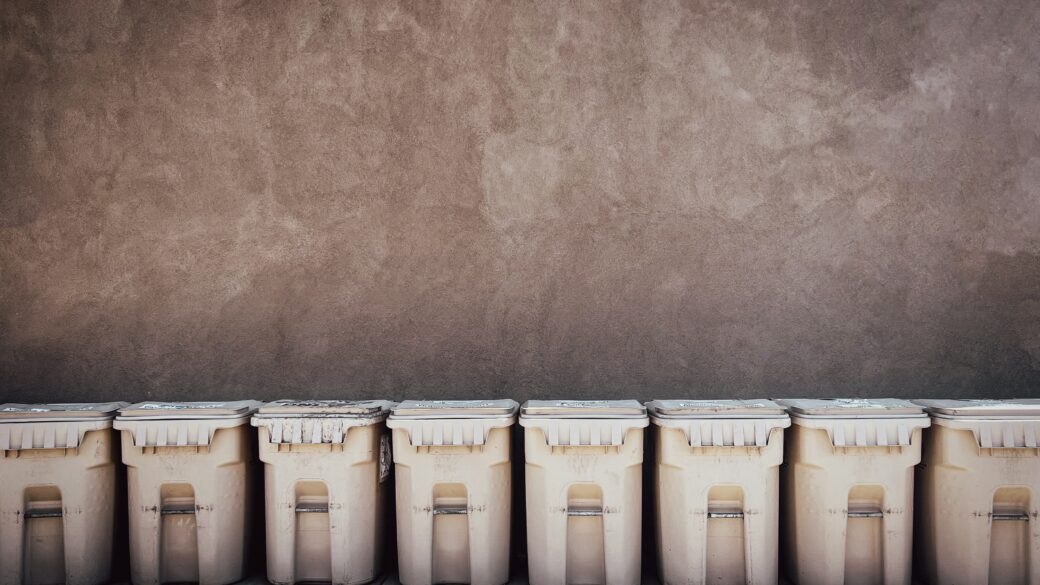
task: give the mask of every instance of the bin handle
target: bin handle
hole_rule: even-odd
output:
[[[602,516],[603,512],[601,508],[591,509],[586,509],[578,508],[574,509],[568,508],[567,513],[568,516],[585,517],[595,517]]]
[[[35,510],[31,509],[24,512],[24,517],[27,519],[42,518],[59,518],[63,516],[63,511],[60,509],[43,509]]]
[[[460,506],[457,505],[453,506],[435,506],[433,509],[433,515],[463,515],[468,514],[469,511],[467,506],[464,505]]]
[[[1029,515],[1025,513],[992,513],[990,518],[994,521],[1029,521],[1030,519]]]
[[[744,513],[741,511],[734,512],[708,512],[707,517],[710,519],[740,519],[744,518]]]
[[[847,511],[847,517],[852,518],[881,518],[884,516],[884,512],[880,510],[875,510],[871,511]]]

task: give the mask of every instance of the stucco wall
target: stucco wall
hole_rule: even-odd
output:
[[[3,2],[0,41],[0,399],[29,400],[125,398],[338,397],[888,395],[1037,395],[1040,378],[1040,4],[1034,1],[850,2],[803,2],[196,2]]]

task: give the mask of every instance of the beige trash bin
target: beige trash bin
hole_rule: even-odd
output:
[[[131,579],[135,585],[154,585],[171,582],[196,582],[202,585],[222,585],[243,579],[247,560],[248,536],[251,530],[253,473],[256,441],[249,426],[249,418],[260,403],[253,401],[231,402],[142,402],[122,409],[113,426],[122,432],[123,461],[127,467],[129,511]]]
[[[7,585],[53,584],[92,585],[105,582],[110,578],[115,510],[118,442],[111,428],[115,411],[126,403],[48,404],[29,405],[0,404],[0,583]]]
[[[645,407],[634,400],[616,401],[528,401],[521,410],[520,424],[525,428],[527,526],[529,577],[530,585],[637,585],[640,581],[643,430],[649,423]]]
[[[648,403],[647,407],[656,430],[656,504],[659,568],[663,585],[715,585],[776,584],[778,575],[779,467],[783,459],[784,429],[792,424],[784,408],[769,400],[659,400]]]
[[[394,460],[396,465],[397,527],[400,582],[404,585],[432,585],[436,583],[469,583],[475,585],[501,585],[509,580],[511,497],[510,428],[516,421],[517,402],[510,400],[489,401],[406,401],[394,408],[387,424],[393,431]]]
[[[993,585],[1040,584],[1040,399],[1016,400],[922,400],[914,402],[928,408],[933,425],[926,433],[923,459],[918,478],[918,545],[919,565],[927,582],[932,585],[983,584]]]
[[[922,429],[928,427],[931,421],[921,408],[901,399],[803,399],[776,401],[789,409],[793,424],[787,438],[784,471],[784,517],[780,547],[790,576],[798,585],[910,585],[913,515],[914,467],[921,459]]]
[[[384,423],[392,403],[385,401],[281,400],[265,404],[252,418],[252,425],[258,427],[260,458],[265,464],[267,578],[274,583],[330,582],[340,584],[366,583],[375,579],[382,569],[385,512],[390,462],[390,439]]]

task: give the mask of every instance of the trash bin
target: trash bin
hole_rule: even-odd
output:
[[[663,585],[738,584],[776,584],[778,576],[779,469],[783,457],[784,429],[792,424],[784,408],[769,400],[659,400],[648,403],[647,407],[656,430],[656,504],[659,568]]]
[[[784,520],[780,548],[790,576],[799,585],[881,585],[911,585],[914,467],[921,458],[921,433],[931,422],[921,408],[907,401],[894,399],[799,399],[776,401],[789,409],[793,424],[787,438],[784,471]]]
[[[400,580],[403,585],[432,585],[436,583],[469,583],[475,585],[501,585],[509,581],[511,501],[511,426],[515,423],[518,404],[512,400],[488,401],[406,401],[394,408],[387,424],[393,430],[394,460],[396,465],[397,527]]]
[[[92,585],[108,581],[111,573],[113,530],[116,503],[117,439],[112,430],[112,420],[116,412],[125,402],[80,404],[0,404],[0,584],[47,584]]]
[[[1013,584],[1040,583],[1040,399],[1013,400],[922,400],[914,402],[926,407],[932,418],[932,427],[927,431],[922,464],[918,479],[918,552],[923,575],[931,585],[949,585],[965,583]]]
[[[242,579],[246,568],[248,541],[253,513],[252,498],[255,446],[248,420],[260,403],[253,401],[231,402],[143,402],[121,409],[114,423],[115,428],[122,431],[122,458],[127,467],[129,512],[131,579],[135,585],[155,585],[172,582],[196,582],[202,585],[222,585]]]
[[[529,581],[533,585],[634,585],[640,583],[643,429],[649,425],[645,407],[637,401],[539,401],[528,401],[521,410],[520,424],[525,428],[527,525]]]
[[[385,511],[390,463],[390,443],[384,422],[392,403],[385,401],[282,400],[264,404],[252,418],[252,425],[258,427],[260,459],[265,465],[266,532],[268,579],[274,583],[328,582],[347,584],[366,583],[376,578],[382,569]]]

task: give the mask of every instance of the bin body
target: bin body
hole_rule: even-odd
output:
[[[655,476],[658,555],[661,582],[665,585],[741,585],[748,583],[776,585],[778,576],[779,469],[783,456],[784,429],[790,426],[790,420],[782,406],[767,400],[733,400],[711,401],[667,400],[648,403],[656,438]]]
[[[790,578],[800,585],[831,585],[838,582],[853,585],[911,585],[914,467],[921,459],[921,431],[931,423],[920,408],[906,401],[891,399],[865,400],[778,400],[789,409],[793,423],[787,438],[784,471],[784,526],[781,540],[783,555]]]
[[[932,426],[926,432],[923,460],[918,477],[918,524],[917,553],[925,582],[934,585],[985,584],[994,585],[1040,585],[1040,419],[1040,400],[924,400],[915,402],[927,408],[932,417]]]
[[[256,448],[248,419],[259,403],[252,401],[222,403],[139,403],[121,410],[113,426],[122,432],[122,458],[127,467],[131,578],[134,585],[157,585],[170,582],[196,582],[202,585],[222,585],[241,580],[245,574],[253,508],[252,504]]]
[[[474,585],[501,585],[509,581],[511,502],[512,496],[510,430],[516,419],[517,403],[511,400],[490,401],[405,401],[396,407],[388,422],[393,431],[397,514],[397,534],[400,582],[404,585],[432,585],[436,583],[470,583]]]
[[[70,585],[92,585],[108,581],[111,574],[113,527],[115,517],[118,439],[111,427],[114,414],[125,403],[96,403],[92,404],[0,405],[0,584],[9,585],[66,583]]]
[[[384,401],[305,401],[283,400],[265,404],[251,420],[258,429],[259,457],[264,464],[266,513],[267,579],[273,583],[330,582],[340,584],[366,583],[376,578],[382,569],[386,497],[389,484],[390,440],[384,422],[392,403]]]
[[[529,581],[532,585],[637,585],[640,581],[643,430],[649,423],[645,408],[636,401],[528,401],[521,410],[520,424],[525,427],[526,490]]]

